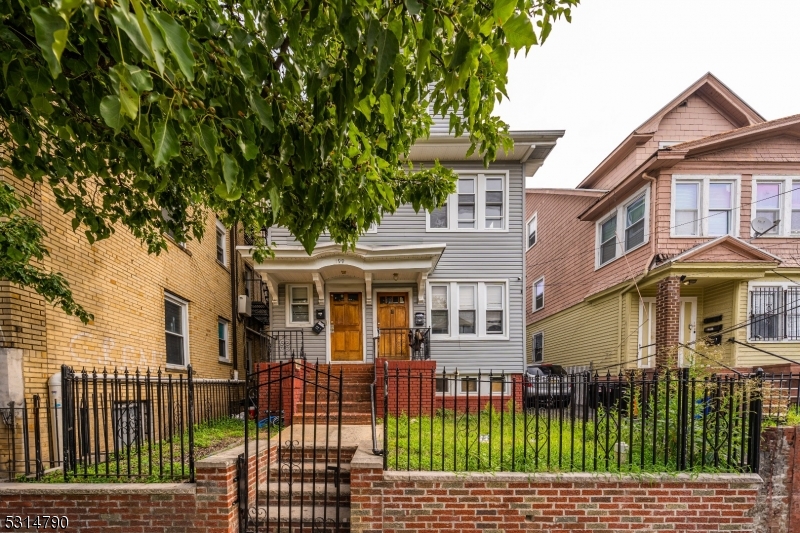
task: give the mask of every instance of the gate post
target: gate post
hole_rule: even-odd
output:
[[[763,409],[763,399],[762,395],[763,379],[764,372],[762,368],[758,368],[756,374],[756,384],[754,392],[752,394],[749,409],[748,462],[749,471],[753,473],[758,473],[760,465],[760,450],[761,432]]]

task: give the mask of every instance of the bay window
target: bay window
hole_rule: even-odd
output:
[[[599,268],[629,252],[635,250],[649,241],[649,216],[650,190],[648,186],[641,189],[621,203],[597,223],[596,234],[596,268]]]
[[[671,235],[677,237],[696,237],[732,235],[736,236],[738,232],[737,213],[738,186],[739,176],[713,176],[673,175]]]
[[[474,281],[444,282],[437,281],[429,284],[429,322],[431,326],[431,333],[441,338],[485,339],[491,337],[507,337],[507,282],[478,282]]]
[[[432,211],[427,214],[427,231],[504,231],[508,229],[507,213],[508,209],[508,175],[504,173],[500,174],[465,174],[459,176],[455,192],[447,200],[445,205]]]

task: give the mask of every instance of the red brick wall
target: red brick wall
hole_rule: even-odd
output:
[[[800,533],[800,427],[781,427],[777,428],[767,428],[762,435],[760,474],[765,481],[760,491],[758,509],[756,515],[757,531],[768,533]]]
[[[302,397],[303,385],[302,374],[306,366],[302,363],[259,363],[254,366],[259,380],[259,420],[265,418],[268,413],[276,413],[283,410],[284,418],[284,424],[291,425],[295,407]]]
[[[235,449],[197,463],[196,484],[0,484],[0,517],[48,515],[68,516],[69,524],[65,531],[79,533],[191,533],[200,531],[207,533],[238,533],[238,519],[236,475],[236,457],[242,450]],[[251,498],[255,493],[255,472],[256,458],[254,454],[249,461],[250,488]],[[261,452],[262,458],[274,459],[276,450],[272,447]],[[269,463],[262,459],[262,470]],[[1,530],[5,522],[0,522]]]
[[[384,472],[375,468],[357,468],[351,469],[351,533],[366,533],[389,529],[406,532],[455,531],[462,533],[497,531],[520,533],[524,531],[573,532],[637,530],[702,531],[752,531],[754,522],[752,514],[761,480],[757,475],[713,475],[652,477],[645,479],[635,477],[591,474],[537,474],[533,480],[530,474],[454,474],[423,472]]]

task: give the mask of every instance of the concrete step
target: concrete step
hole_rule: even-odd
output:
[[[343,411],[341,421],[342,425],[370,425],[372,421],[370,412],[362,413],[347,413]],[[325,415],[319,415],[315,418],[313,413],[306,413],[305,417],[301,413],[297,413],[293,419],[294,423],[300,424],[301,423],[310,425],[315,423],[318,425],[324,425],[325,421]],[[331,413],[328,422],[331,428],[337,424],[338,417],[337,413]]]
[[[318,479],[314,482],[296,481],[290,484],[288,482],[266,481],[259,486],[259,502],[271,505],[294,506],[311,504],[318,505],[336,505],[337,495],[337,488],[332,478],[326,483]],[[340,483],[338,488],[339,506],[350,507],[350,483]]]
[[[333,415],[338,413],[338,403],[333,403],[329,406],[325,403],[316,403],[311,399],[306,398],[306,401],[297,405],[296,413],[300,415],[308,415],[315,416],[324,415],[329,412]],[[369,400],[363,401],[348,401],[342,401],[342,414],[351,413],[371,413],[371,403]]]
[[[318,442],[315,447],[315,442],[307,442],[301,446],[290,449],[283,446],[280,450],[280,458],[285,461],[290,458],[295,461],[301,461],[311,463],[316,459],[316,463],[335,463],[338,451],[340,455],[342,463],[349,462],[352,458],[356,450],[355,446],[342,446],[340,450],[335,447],[325,447],[324,442]],[[314,439],[313,430],[310,429],[304,434],[300,432],[293,436],[299,439]],[[324,431],[318,431],[317,436],[321,438],[324,437]]]
[[[309,506],[286,508],[280,508],[276,505],[261,505],[248,510],[251,523],[256,521],[267,526],[277,525],[283,533],[285,525],[287,533],[294,527],[300,528],[302,526],[308,529],[312,524],[315,532],[324,530],[337,531],[337,525],[345,526],[349,532],[350,518],[350,509],[341,507],[338,510],[338,525],[336,521],[338,509],[334,506]],[[269,532],[277,531],[270,527]]]

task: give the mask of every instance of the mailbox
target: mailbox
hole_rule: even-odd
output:
[[[325,323],[321,320],[319,320],[313,325],[312,330],[315,334],[320,334],[324,329],[325,327]]]
[[[424,326],[425,324],[425,314],[422,312],[416,312],[414,318],[414,325],[417,326]]]

